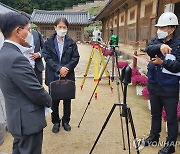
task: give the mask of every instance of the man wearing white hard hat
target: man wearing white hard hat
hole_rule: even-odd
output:
[[[163,106],[165,109],[167,118],[168,134],[166,141],[163,148],[157,154],[170,154],[175,152],[175,147],[178,133],[177,110],[177,106],[179,99],[179,79],[180,77],[178,73],[180,72],[180,40],[175,35],[175,31],[177,26],[179,25],[177,17],[174,13],[170,12],[165,12],[159,17],[158,22],[155,26],[157,27],[157,38],[152,39],[149,43],[146,49],[147,54],[149,55],[151,60],[148,65],[148,89],[150,94],[151,112],[152,117],[151,128],[149,137],[144,140],[145,146],[152,145],[158,145],[161,130],[162,112]]]

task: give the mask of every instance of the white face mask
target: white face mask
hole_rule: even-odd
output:
[[[0,50],[3,45],[4,41],[4,37],[2,33],[1,31],[0,34]]]
[[[28,32],[28,34],[26,38],[25,39],[20,36],[19,37],[25,41],[28,45],[33,46],[33,37],[32,33]]]
[[[57,35],[61,37],[64,37],[67,33],[67,29],[60,29],[62,30],[57,30]]]
[[[26,38],[25,37],[25,42],[32,46],[33,38],[33,37],[32,33],[28,32],[28,34]]]
[[[158,28],[157,33],[158,39],[164,39],[169,35],[168,32],[165,32],[159,29]]]

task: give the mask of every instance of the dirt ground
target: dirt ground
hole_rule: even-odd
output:
[[[118,97],[116,88],[116,84],[114,82],[114,90],[112,94],[108,84],[108,80],[104,78],[102,79],[98,88],[98,99],[96,100],[93,98],[90,104],[83,120],[79,128],[77,127],[79,122],[91,96],[94,89],[93,78],[87,78],[82,91],[80,89],[83,74],[85,70],[87,61],[91,50],[91,46],[87,45],[79,45],[79,49],[81,57],[80,62],[76,70],[77,77],[76,82],[77,90],[76,95],[76,99],[72,101],[72,108],[71,123],[72,129],[69,133],[63,130],[62,126],[59,133],[55,134],[51,132],[52,126],[50,115],[47,116],[47,122],[48,126],[44,130],[43,150],[43,154],[88,154],[90,151],[113,105],[113,104],[118,102]],[[128,150],[123,150],[122,130],[120,123],[119,108],[117,107],[102,134],[93,152],[95,154],[128,154]],[[137,96],[135,90],[135,86],[128,86],[127,103],[131,109],[136,131],[138,138],[142,138],[147,136],[149,132],[151,120],[150,112],[148,108],[147,100],[144,100],[141,96]],[[4,144],[0,148],[0,153],[2,152],[10,154],[12,151],[12,144],[13,138],[8,132]],[[159,149],[162,148],[159,146],[157,147],[146,147],[141,150],[140,153],[145,154],[157,154]],[[165,124],[166,123],[162,122],[162,126],[161,141],[165,141],[165,138],[167,134],[165,131]],[[130,127],[131,150],[132,154],[136,153],[134,148],[132,144],[133,142],[133,138]],[[176,146],[176,154],[180,150],[180,146]],[[123,123],[124,128],[124,132],[126,135],[126,129],[124,121]],[[121,102],[123,99],[122,92],[120,92]],[[127,138],[125,135],[125,143],[127,148]],[[178,141],[180,141],[180,136],[178,136]],[[62,111],[62,104],[60,107]]]

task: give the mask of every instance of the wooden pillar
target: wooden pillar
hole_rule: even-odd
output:
[[[103,34],[102,37],[104,42],[108,41],[107,38],[108,33],[106,29],[106,27],[108,24],[108,19],[107,18],[103,18],[103,23],[101,24],[104,24],[102,34]]]
[[[111,16],[111,30],[112,28],[114,33],[113,21],[114,23],[114,12]]]
[[[146,41],[146,47],[148,43],[151,38],[152,33],[151,35],[152,29],[152,22],[155,17],[150,17],[148,25],[148,33],[147,37],[145,41]]]
[[[128,7],[124,7],[125,11],[125,21],[124,28],[125,26],[124,31],[124,43],[127,44],[127,40],[128,36],[127,38],[128,32],[128,27],[127,23],[128,19]]]
[[[106,25],[106,21],[103,17],[102,22],[102,36],[101,36],[104,42],[105,41],[106,41],[104,36]]]
[[[157,0],[157,16],[156,21],[157,23],[158,19],[160,16],[164,11],[164,7],[165,3],[164,0]]]
[[[137,51],[134,52],[133,61],[133,68],[137,68]]]
[[[136,25],[136,38],[135,47],[138,48],[139,44],[139,37],[140,31],[139,33],[140,29],[140,14],[141,4],[141,0],[137,0],[137,12]]]
[[[84,41],[84,27],[82,25],[81,30],[82,33],[81,34],[81,41]]]
[[[110,29],[109,25],[110,26],[109,22],[110,24],[110,17],[108,17],[107,19],[108,29],[106,37],[107,35],[107,44],[109,40]]]
[[[118,8],[117,15],[117,35],[119,39],[119,16],[120,12]]]

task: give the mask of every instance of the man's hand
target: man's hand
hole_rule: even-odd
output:
[[[40,57],[41,56],[37,53],[30,53],[31,56],[29,57],[33,60],[34,60]]]
[[[59,71],[61,77],[66,77],[67,73],[68,75],[69,69],[66,67],[62,67]]]
[[[152,58],[151,63],[156,64],[162,65],[161,64],[163,63],[163,59],[162,61],[156,54],[155,58]]]
[[[171,53],[172,48],[171,48],[167,45],[166,44],[162,44],[160,48],[161,53],[165,56],[167,54]]]

